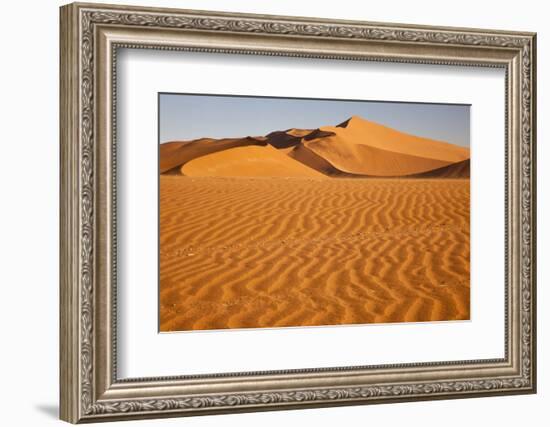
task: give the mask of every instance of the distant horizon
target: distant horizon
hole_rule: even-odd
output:
[[[470,148],[470,105],[401,102],[321,99],[230,95],[214,95],[159,93],[159,142],[162,144],[173,141],[183,141],[204,138],[236,138],[250,136],[264,136],[274,131],[282,131],[293,128],[304,129],[314,129],[324,126],[335,126],[355,116],[389,127],[404,133]]]

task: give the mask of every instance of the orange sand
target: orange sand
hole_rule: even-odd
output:
[[[253,145],[228,149],[196,158],[183,165],[180,170],[186,176],[242,176],[259,177],[263,176],[282,177],[325,177],[322,173],[313,169],[286,155],[284,151],[280,151],[271,146],[257,146]]]
[[[401,179],[192,177],[160,175],[160,331],[323,325],[470,319],[470,284],[469,179]]]

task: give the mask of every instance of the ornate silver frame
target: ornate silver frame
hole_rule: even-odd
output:
[[[61,7],[61,69],[60,100],[61,174],[60,385],[61,418],[71,423],[266,410],[528,393],[536,391],[535,286],[536,209],[535,164],[535,71],[536,35],[531,33],[360,22],[89,4],[73,4]],[[118,47],[326,58],[501,67],[506,70],[506,177],[506,294],[505,355],[503,359],[282,371],[167,378],[117,379],[116,360],[116,222],[115,150],[116,56]]]

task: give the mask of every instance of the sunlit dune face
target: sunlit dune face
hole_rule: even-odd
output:
[[[256,176],[277,177],[309,177],[326,178],[324,174],[301,163],[272,147],[273,146],[248,146],[233,148],[196,158],[185,164],[181,168],[182,174],[186,176],[247,176],[252,177]]]

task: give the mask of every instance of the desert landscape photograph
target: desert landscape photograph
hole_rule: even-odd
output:
[[[470,105],[214,95],[159,93],[159,332],[345,325],[470,320]]]

